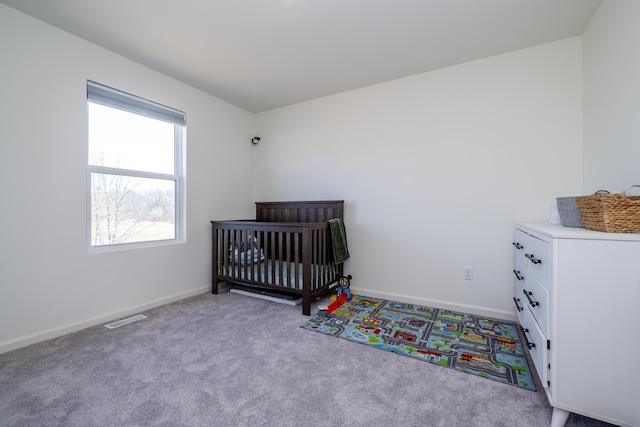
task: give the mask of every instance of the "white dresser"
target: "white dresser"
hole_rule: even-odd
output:
[[[605,233],[544,223],[516,223],[514,246],[516,294],[514,298],[519,323],[523,329],[534,364],[553,410],[552,427],[562,427],[571,412],[623,426],[640,427],[640,234]]]

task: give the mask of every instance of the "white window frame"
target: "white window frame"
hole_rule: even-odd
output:
[[[185,163],[186,121],[185,113],[91,81],[87,81],[87,157],[86,161],[87,167],[86,224],[86,242],[88,253],[96,253],[168,245],[186,242]],[[97,246],[92,245],[92,203],[91,182],[93,173],[116,175],[130,177],[160,179],[174,182],[175,187],[174,238],[168,239],[137,242],[108,244]],[[89,158],[88,117],[88,106],[89,102],[100,104],[132,113],[150,117],[174,124],[174,174],[157,173],[144,171],[92,165]]]

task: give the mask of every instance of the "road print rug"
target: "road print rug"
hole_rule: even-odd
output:
[[[514,322],[457,312],[363,296],[354,295],[353,299],[344,303],[330,315],[318,315],[307,320],[301,327],[390,351],[461,371],[535,391],[535,387]]]

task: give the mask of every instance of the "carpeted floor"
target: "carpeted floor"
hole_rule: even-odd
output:
[[[216,295],[204,294],[144,312],[146,319],[112,330],[98,326],[0,355],[0,426],[369,426],[374,425],[409,426],[548,427],[552,411],[543,394],[492,381],[317,333],[311,333],[299,327],[306,318],[299,308],[229,293]],[[607,424],[572,414],[567,427],[599,427]]]
[[[418,305],[357,295],[328,315],[324,314],[312,317],[302,324],[303,328],[342,338],[464,372],[531,390],[535,387],[515,323],[507,321]]]

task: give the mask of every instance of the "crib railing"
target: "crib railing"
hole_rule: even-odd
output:
[[[309,223],[289,223],[242,221],[212,221],[212,235],[213,294],[218,292],[218,281],[228,281],[274,289],[302,295],[304,304],[308,306],[312,298],[338,280],[340,269],[335,263],[331,249],[330,231],[327,222]],[[305,306],[302,311],[307,311]]]

